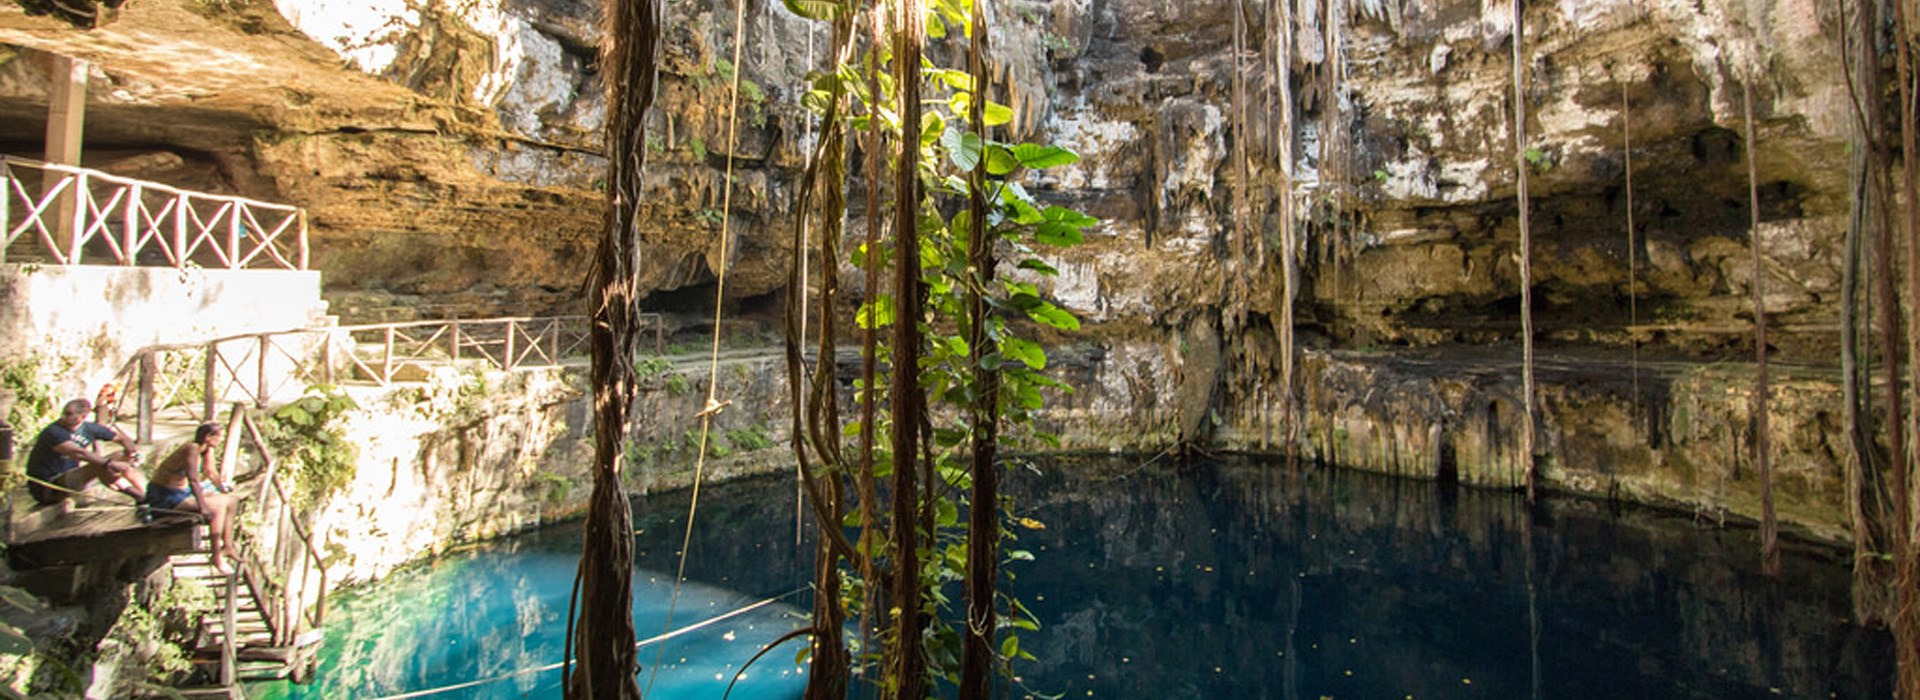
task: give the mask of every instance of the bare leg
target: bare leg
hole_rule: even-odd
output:
[[[215,568],[223,573],[232,573],[231,568],[227,564],[228,559],[232,558],[231,521],[230,515],[231,511],[229,499],[222,495],[208,495],[206,499],[205,510],[209,518],[209,530],[213,541],[212,548],[212,557]]]
[[[199,499],[190,497],[174,507],[179,510],[199,512],[207,516],[211,542],[211,558],[213,567],[223,575],[233,573],[233,569],[227,564],[230,557],[231,542],[230,501],[225,495],[207,494],[204,503]]]
[[[86,464],[62,474],[51,481],[75,492],[84,491],[88,485],[96,481],[114,489],[133,496],[137,502],[145,499],[145,479],[130,462],[115,460],[103,465]]]

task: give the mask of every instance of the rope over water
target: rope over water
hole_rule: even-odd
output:
[[[428,689],[378,697],[373,700],[401,700],[424,697],[482,686],[524,675],[545,672],[561,668],[565,661],[560,661],[537,667],[523,669],[482,679]],[[638,641],[635,646],[636,650],[647,645],[659,643],[766,606],[804,591],[808,587],[800,587],[779,595],[767,598],[735,610],[659,635]]]
[[[713,418],[733,402],[717,399],[718,363],[727,273],[731,251],[731,199],[733,191],[734,154],[737,149],[738,103],[744,65],[740,61],[746,36],[744,26],[745,2],[737,2],[735,14],[732,87],[729,104],[726,166],[724,170],[719,263],[716,272],[714,319],[706,400],[703,409],[696,414],[701,420],[701,431],[685,531],[679,554],[679,560],[664,626],[671,629],[686,565],[709,445]],[[642,697],[650,695],[664,652],[664,648],[656,650],[656,659],[649,671]]]

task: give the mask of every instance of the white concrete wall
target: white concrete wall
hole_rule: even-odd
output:
[[[137,350],[151,345],[198,342],[238,334],[326,325],[326,305],[320,296],[321,275],[315,271],[222,270],[137,267],[0,264],[0,360],[11,361],[32,358],[42,362],[43,371],[61,372],[56,395],[90,398]]]

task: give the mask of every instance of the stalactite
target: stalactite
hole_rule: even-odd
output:
[[[1279,15],[1276,39],[1274,78],[1279,94],[1278,125],[1275,139],[1280,180],[1279,203],[1279,219],[1282,266],[1282,285],[1280,339],[1282,348],[1281,373],[1281,397],[1285,452],[1290,472],[1295,467],[1298,430],[1295,408],[1295,296],[1297,292],[1294,195],[1294,101],[1291,83],[1291,71],[1293,59],[1293,0],[1277,0]]]
[[[1325,244],[1330,255],[1332,285],[1328,298],[1338,305],[1343,289],[1342,269],[1348,248],[1342,229],[1343,160],[1345,156],[1342,149],[1344,129],[1341,123],[1341,103],[1338,92],[1343,88],[1343,69],[1340,27],[1340,0],[1324,0],[1321,27],[1324,52],[1321,69],[1322,85],[1320,91],[1321,109],[1319,178],[1325,206],[1330,210],[1325,220],[1328,232]]]
[[[1524,410],[1520,460],[1524,470],[1524,479],[1527,501],[1532,504],[1536,496],[1535,451],[1535,412],[1534,361],[1531,276],[1531,235],[1529,218],[1528,167],[1525,150],[1526,136],[1525,82],[1523,5],[1521,0],[1513,0],[1512,65],[1514,158],[1518,175],[1516,198],[1518,209],[1520,260],[1519,267],[1522,307],[1521,311],[1523,354],[1522,377]]]
[[[1743,86],[1743,107],[1745,118],[1745,143],[1749,182],[1751,251],[1752,255],[1752,296],[1756,361],[1755,397],[1753,412],[1754,436],[1754,457],[1760,477],[1762,494],[1762,570],[1769,575],[1777,575],[1779,570],[1778,534],[1773,501],[1770,440],[1769,397],[1770,392],[1767,351],[1767,324],[1764,305],[1765,271],[1761,247],[1756,154],[1750,79]]]
[[[1246,231],[1242,221],[1249,215],[1249,173],[1248,150],[1251,139],[1248,126],[1244,61],[1246,39],[1245,0],[1234,0],[1231,7],[1233,15],[1232,28],[1231,85],[1234,180],[1230,214],[1232,258],[1229,263],[1231,290],[1223,318],[1224,331],[1231,335],[1237,334],[1244,324],[1247,307],[1247,254]]]
[[[1627,257],[1629,277],[1627,291],[1630,312],[1628,330],[1632,395],[1630,406],[1631,420],[1637,425],[1640,413],[1641,395],[1639,382],[1640,374],[1637,329],[1638,324],[1637,303],[1637,258],[1634,201],[1632,122],[1631,103],[1627,81],[1623,79],[1621,83],[1623,138],[1623,152],[1625,164],[1625,206]]]

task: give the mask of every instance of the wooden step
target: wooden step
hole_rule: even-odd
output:
[[[178,697],[190,700],[200,700],[204,699],[217,700],[245,700],[244,692],[237,684],[233,686],[207,686],[172,689]]]

